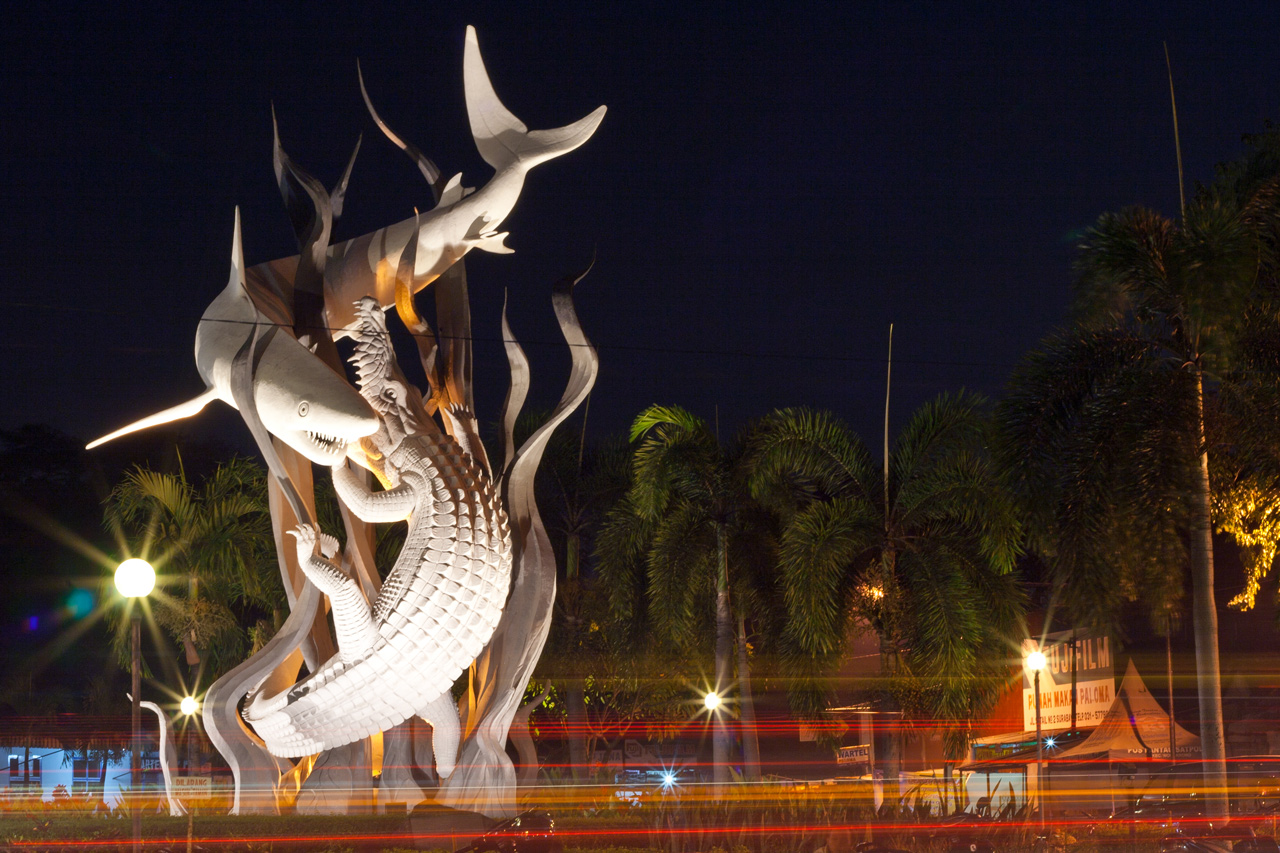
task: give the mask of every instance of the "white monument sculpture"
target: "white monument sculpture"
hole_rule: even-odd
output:
[[[528,391],[528,362],[502,316],[512,381],[502,415],[503,459],[492,465],[479,438],[471,381],[470,314],[463,258],[472,248],[507,254],[506,233],[495,230],[514,207],[529,169],[584,144],[602,120],[604,106],[565,128],[531,132],[499,102],[485,71],[474,30],[468,27],[464,55],[466,104],[475,143],[496,174],[478,192],[462,187],[460,174],[444,182],[435,164],[385,126],[360,85],[374,122],[416,162],[438,200],[430,212],[335,246],[328,243],[355,156],[331,193],[289,160],[276,137],[274,170],[299,241],[300,255],[245,269],[237,210],[229,284],[202,316],[196,335],[196,363],[207,389],[199,397],[122,428],[90,445],[198,412],[218,398],[239,409],[270,467],[273,524],[290,613],[281,629],[261,650],[213,684],[203,700],[205,729],[232,769],[236,786],[233,811],[341,810],[369,800],[369,738],[382,738],[384,761],[412,764],[415,716],[431,724],[439,803],[499,817],[514,814],[516,774],[505,750],[507,735],[549,630],[556,583],[553,555],[533,498],[533,477],[552,431],[582,403],[594,382],[598,361],[575,316],[571,293],[581,274],[557,284],[552,302],[573,357],[569,384],[552,416],[518,448],[513,443],[514,423]],[[383,310],[392,308],[414,336],[429,385],[425,395],[406,381],[397,364]],[[345,527],[345,547],[316,524],[311,462],[330,467]],[[404,547],[384,578],[373,560],[373,523],[409,522]],[[347,381],[333,340],[354,337],[358,390]],[[436,334],[419,312],[413,295],[434,282]],[[419,801],[428,795],[403,771],[393,787]],[[460,715],[450,690],[463,672],[470,673]],[[327,596],[334,626],[331,634],[321,596]]]
[[[185,805],[174,795],[172,769],[177,764],[175,749],[172,741],[168,716],[160,706],[153,702],[143,700],[139,703],[141,707],[151,711],[157,716],[159,725],[158,759],[164,783],[166,799],[170,816],[182,816],[188,814]],[[126,694],[131,702],[132,695]]]

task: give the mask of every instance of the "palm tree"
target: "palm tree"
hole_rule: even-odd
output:
[[[886,464],[876,465],[862,440],[829,412],[800,409],[779,410],[764,418],[750,439],[748,465],[752,494],[784,516],[778,552],[787,610],[786,632],[798,651],[797,660],[815,685],[838,661],[855,624],[869,624],[879,637],[886,698],[914,718],[933,721],[945,730],[949,754],[958,756],[969,738],[970,724],[991,708],[1009,678],[1011,652],[1021,628],[1023,597],[1014,570],[1020,533],[1013,509],[985,453],[987,426],[980,397],[964,394],[940,397],[918,410],[899,436]],[[826,707],[828,697],[820,687],[797,709],[814,715]],[[896,738],[885,744],[890,774],[896,773]]]
[[[735,618],[730,595],[731,580],[744,582],[756,573],[747,570],[752,560],[767,559],[768,549],[742,547],[748,532],[759,533],[759,524],[750,524],[751,503],[738,468],[739,450],[723,447],[712,428],[702,419],[677,406],[652,406],[637,417],[630,430],[634,448],[631,488],[610,513],[596,543],[597,568],[603,587],[608,590],[613,616],[623,624],[646,618],[656,635],[685,648],[696,648],[704,634],[708,610],[713,614],[714,648],[714,689],[721,697],[732,683]],[[746,630],[746,611],[740,607],[737,620],[739,706],[742,718],[745,776],[758,779],[759,769]],[[714,777],[717,783],[728,782],[732,739],[722,711],[714,716],[713,745]]]
[[[1103,215],[1087,233],[1080,252],[1075,326],[1048,339],[1016,373],[1001,412],[1006,457],[1030,514],[1034,542],[1077,616],[1096,621],[1112,620],[1122,600],[1144,598],[1162,607],[1176,598],[1184,566],[1190,565],[1202,744],[1212,814],[1225,817],[1228,810],[1214,582],[1209,452],[1205,424],[1207,386],[1229,369],[1242,316],[1257,280],[1264,248],[1247,207],[1206,191],[1187,209],[1181,224],[1141,207]]]
[[[238,602],[277,612],[285,601],[275,562],[263,469],[245,458],[236,457],[221,464],[200,483],[190,481],[180,463],[177,473],[166,474],[138,466],[114,488],[107,502],[106,521],[122,540],[150,555],[163,576],[181,578],[185,589],[170,588],[155,597],[156,619],[184,649],[188,666],[199,666],[207,654],[214,669],[237,661],[246,635],[229,604]]]

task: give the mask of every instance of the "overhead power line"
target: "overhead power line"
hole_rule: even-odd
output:
[[[590,345],[601,351],[634,352],[712,357],[764,359],[769,360],[884,365],[886,358],[821,353],[784,352],[744,349],[723,349],[635,344],[605,343],[594,341]],[[563,339],[517,338],[510,340],[497,336],[449,336],[436,333],[429,336],[439,340],[451,340],[500,345],[512,342],[525,346],[565,347],[584,346],[589,344],[571,344]],[[955,367],[1014,368],[1017,362],[969,360],[915,359],[899,357],[897,363],[927,366]],[[75,311],[84,313],[117,316],[135,316],[129,313],[65,306],[43,305],[34,303],[0,302],[0,306],[29,309]],[[111,352],[138,352],[171,353],[179,351],[170,347],[145,347],[133,345],[107,348]],[[0,339],[0,349],[38,349],[36,345],[11,342]],[[252,321],[206,318],[201,322],[219,322],[251,327],[256,324]],[[258,324],[265,328],[275,326],[292,329],[284,325],[262,321]],[[321,327],[332,333],[344,330],[331,327]],[[429,337],[405,330],[405,334],[417,337]]]

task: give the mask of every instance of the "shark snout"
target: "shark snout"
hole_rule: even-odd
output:
[[[376,413],[349,383],[294,339],[278,335],[273,338],[255,373],[255,405],[266,429],[315,462],[330,465],[338,463],[345,455],[347,444],[377,431],[379,423]]]

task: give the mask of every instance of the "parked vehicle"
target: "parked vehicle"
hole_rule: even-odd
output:
[[[1138,797],[1133,805],[1118,809],[1110,816],[1112,820],[1142,823],[1163,826],[1176,826],[1183,821],[1197,821],[1205,819],[1204,799],[1193,795],[1179,796],[1164,794],[1145,794]]]
[[[547,811],[529,810],[496,825],[469,845],[461,849],[458,853],[562,853],[563,845],[554,835],[554,818]]]
[[[950,838],[946,853],[995,853],[995,847],[986,839],[969,836],[959,836]]]
[[[856,853],[908,853],[910,852],[899,848],[885,846],[873,841],[868,841],[857,844]]]
[[[1280,853],[1280,846],[1273,837],[1256,835],[1251,827],[1242,830],[1237,827],[1229,826],[1219,830],[1210,829],[1204,832],[1182,833],[1161,839],[1158,847],[1159,853]]]

